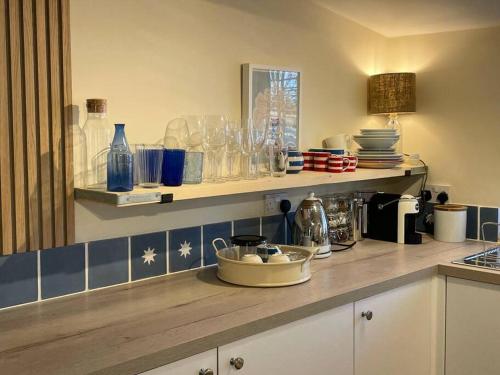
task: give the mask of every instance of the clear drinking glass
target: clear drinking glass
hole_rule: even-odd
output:
[[[267,138],[269,122],[265,121],[263,126],[255,127],[252,119],[245,119],[242,129],[242,174],[245,179],[255,179],[259,177],[259,155]]]
[[[225,154],[224,147],[226,143],[227,125],[227,121],[224,116],[218,115],[208,115],[203,118],[202,139],[202,144],[207,156],[207,164],[208,168],[204,170],[204,181],[209,182],[224,182],[222,178],[222,162]]]
[[[165,132],[164,140],[164,144],[165,148],[172,149],[186,149],[189,139],[189,132],[188,125],[187,121],[183,118],[177,118],[172,120],[167,124]]]
[[[203,170],[204,153],[200,151],[186,151],[185,156],[183,176],[183,184],[198,184],[202,182]]]
[[[241,127],[239,121],[229,121],[227,129],[226,151],[227,169],[227,173],[226,180],[240,180],[240,163],[239,163],[242,150],[242,132]]]
[[[160,145],[137,144],[135,147],[135,163],[137,178],[137,182],[139,186],[147,188],[154,188],[160,186],[162,171],[163,153],[164,147]]]
[[[182,117],[187,122],[188,132],[189,135],[187,139],[186,146],[186,151],[203,151],[202,142],[203,135],[204,117],[195,115],[190,115]]]

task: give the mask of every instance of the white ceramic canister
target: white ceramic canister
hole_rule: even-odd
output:
[[[466,238],[467,207],[465,206],[453,204],[449,204],[445,205],[438,205],[434,206],[434,239],[443,242],[464,242]]]

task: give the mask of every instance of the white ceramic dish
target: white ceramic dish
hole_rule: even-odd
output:
[[[309,280],[311,277],[311,271],[310,267],[312,258],[318,252],[319,248],[315,247],[310,248],[306,247],[279,245],[280,249],[284,254],[288,254],[292,253],[300,255],[301,259],[288,261],[281,263],[249,263],[237,260],[238,247],[232,247],[221,249],[216,251],[216,255],[218,264],[217,277],[222,280],[232,284],[255,287],[279,287],[299,284]]]
[[[369,159],[380,160],[378,159],[387,160],[402,160],[402,156],[401,154],[391,155],[377,155],[365,154],[361,155],[360,154],[356,155],[358,158],[359,159]]]
[[[355,135],[354,139],[362,148],[367,149],[373,148],[374,149],[379,149],[390,148],[399,140],[399,136],[392,138],[364,138],[356,136]]]
[[[365,152],[361,153],[359,152],[354,154],[360,157],[368,156],[372,156],[383,157],[388,156],[401,156],[393,152],[391,153],[385,153]]]
[[[395,148],[391,148],[375,149],[368,149],[358,148],[358,152],[362,152],[377,153],[396,153]]]
[[[395,129],[385,128],[365,128],[359,130],[363,133],[381,132],[388,133],[394,133],[398,130]]]
[[[399,134],[379,133],[370,133],[368,134],[361,134],[357,136],[362,137],[380,137],[382,138],[387,137],[395,137],[399,136]]]
[[[400,162],[393,163],[391,162],[371,162],[359,161],[358,164],[358,168],[377,169],[389,169],[394,168],[398,165],[402,163]]]
[[[399,138],[399,134],[362,134],[358,135],[353,136],[356,138]]]

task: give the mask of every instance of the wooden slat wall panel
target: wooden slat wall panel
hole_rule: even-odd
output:
[[[13,160],[15,163],[15,167],[14,179],[15,187],[13,191],[15,207],[15,231],[16,237],[15,244],[15,249],[19,252],[25,251],[28,246],[26,229],[28,224],[27,220],[26,201],[26,169],[25,156],[27,151],[25,147],[25,125],[23,113],[23,105],[24,93],[22,81],[22,38],[21,31],[22,25],[21,14],[21,5],[19,0],[9,0],[10,42],[10,67],[11,87],[12,109],[13,147]]]
[[[0,0],[0,6],[1,10],[0,15],[0,90],[0,185],[1,229],[1,237],[2,241],[0,249],[3,250],[3,254],[11,254],[14,247],[14,237],[15,239],[13,224],[14,220],[13,213],[12,195],[13,187],[13,177],[11,153],[11,130],[10,109],[11,93],[9,81],[10,66],[8,62],[10,58],[9,52],[9,39],[8,0]]]
[[[69,28],[69,0],[0,0],[0,77],[0,95],[0,254],[4,255],[13,253],[65,245],[74,241],[73,173],[72,161],[70,41]]]
[[[64,194],[63,165],[62,133],[61,128],[58,124],[62,121],[62,109],[61,74],[62,70],[60,65],[62,61],[60,54],[60,37],[59,33],[60,29],[59,16],[59,6],[58,1],[48,0],[49,16],[49,52],[50,70],[51,124],[51,131],[52,167],[53,191],[55,197],[59,197]],[[65,208],[64,201],[60,199],[54,199],[54,208],[55,245],[60,246],[64,245],[64,224]]]
[[[52,180],[50,138],[49,113],[49,86],[47,73],[48,69],[48,65],[47,61],[48,57],[46,36],[47,34],[47,7],[46,0],[35,0],[36,7],[35,11],[36,17],[36,34],[37,38],[36,49],[38,101],[38,126],[39,130],[40,174],[41,205],[42,227],[42,247],[46,248],[51,247],[54,242],[53,227],[53,214],[52,210],[53,194],[51,186]]]
[[[62,37],[62,66],[65,67],[63,71],[63,81],[64,79],[63,91],[64,121],[67,125],[63,129],[64,133],[62,138],[65,143],[64,146],[65,153],[64,158],[65,165],[64,169],[65,171],[64,180],[65,178],[66,212],[66,228],[74,228],[75,224],[74,204],[71,203],[74,201],[74,179],[73,156],[73,149],[72,118],[73,114],[72,101],[72,92],[71,69],[68,68],[71,66],[71,52],[70,29],[70,16],[69,1],[61,1]],[[74,230],[66,230],[66,242],[73,243],[75,239]]]
[[[39,191],[38,173],[39,159],[39,153],[37,141],[38,138],[37,133],[36,98],[35,83],[35,64],[34,55],[35,51],[34,42],[35,31],[34,24],[34,12],[32,0],[23,0],[23,26],[24,48],[24,71],[25,93],[25,112],[26,124],[27,170],[28,213],[29,224],[28,229],[28,236],[30,248],[36,249],[40,247],[40,242]]]

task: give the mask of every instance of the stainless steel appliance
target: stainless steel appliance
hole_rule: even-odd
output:
[[[500,271],[500,245],[489,249],[486,249],[488,242],[484,242],[485,250],[482,252],[471,255],[459,260],[451,262],[451,263],[483,268],[487,269]],[[492,222],[485,222],[481,224],[481,229],[482,239],[486,238],[485,235],[485,226],[491,226],[500,227],[500,223]]]
[[[356,241],[362,241],[367,236],[368,228],[368,203],[373,196],[378,192],[375,191],[359,191],[354,194],[353,207],[353,235],[352,240]]]
[[[321,199],[315,197],[311,191],[306,199],[303,200],[297,209],[293,225],[292,236],[293,243],[297,245],[309,247],[317,247],[320,248],[315,258],[325,258],[331,255],[330,245],[328,235],[328,223],[327,218]]]
[[[353,235],[355,218],[354,205],[355,203],[353,194],[348,194],[338,193],[336,194],[332,194],[321,197],[327,218],[328,218],[328,233],[330,244],[346,242],[353,239]]]
[[[453,262],[451,263],[471,266],[500,271],[500,247],[495,247],[488,250],[472,255],[466,257],[462,259]]]

